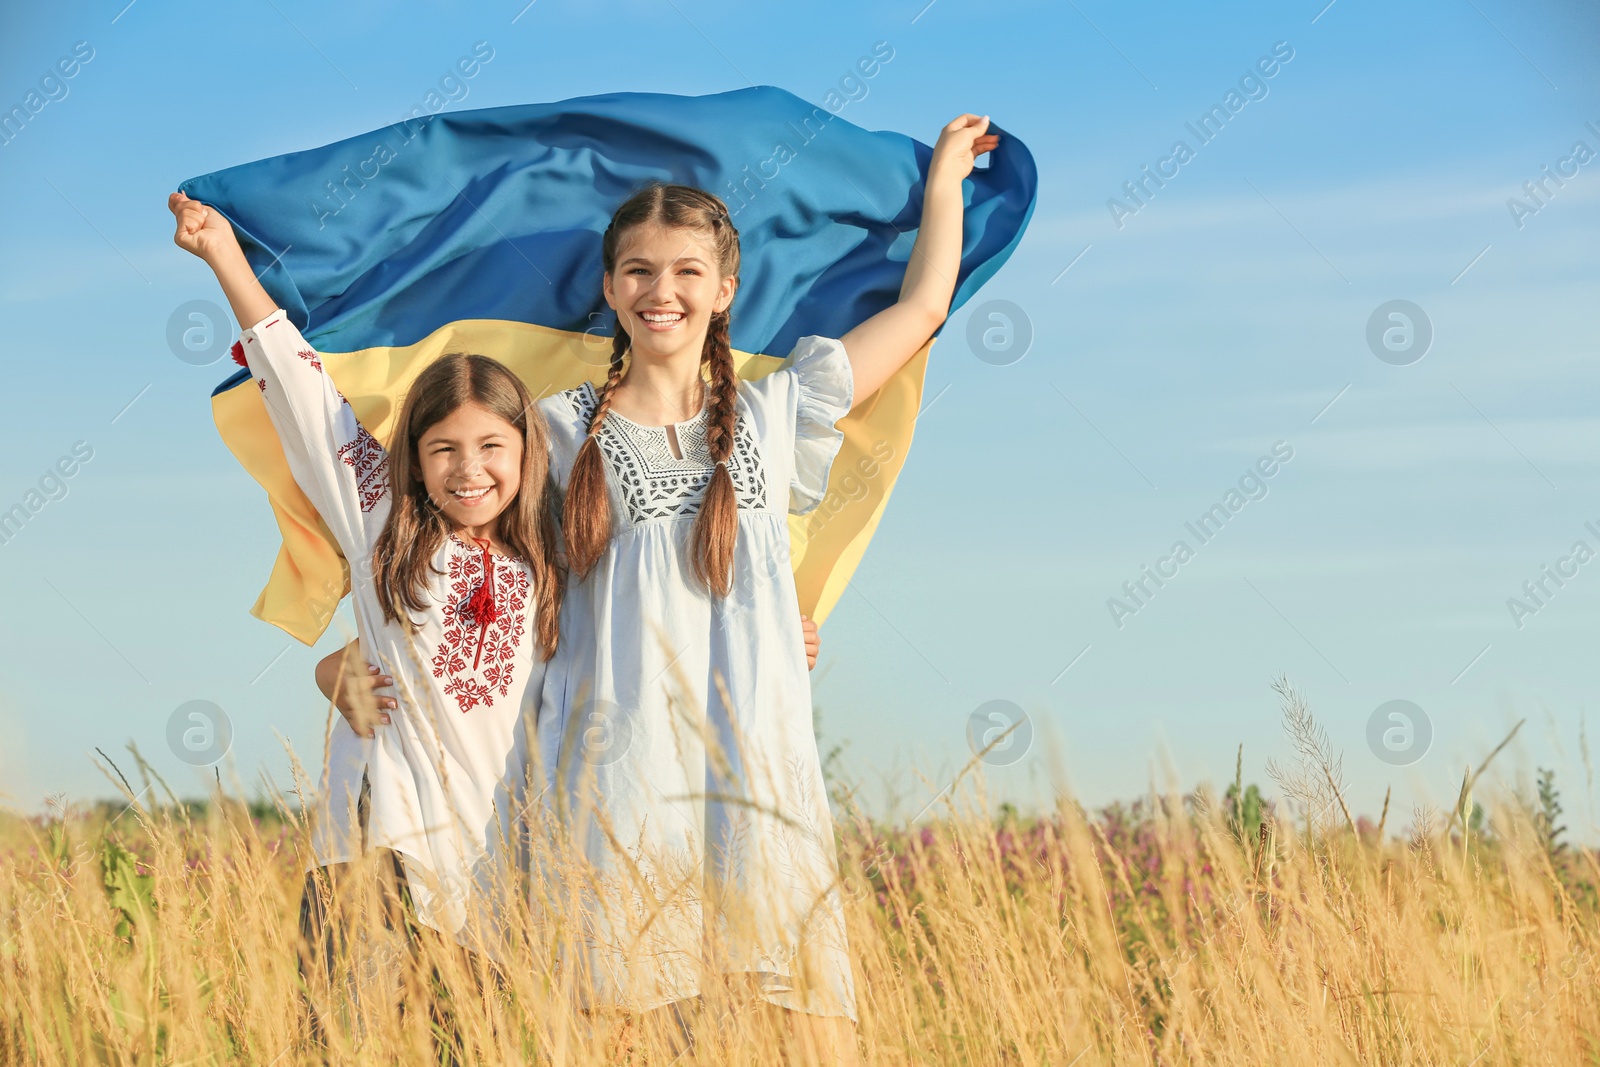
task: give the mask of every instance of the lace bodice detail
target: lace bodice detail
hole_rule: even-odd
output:
[[[673,456],[665,427],[642,426],[614,413],[605,420],[598,438],[599,447],[618,484],[632,526],[653,519],[694,517],[698,511],[714,467],[707,442],[707,408],[695,416],[675,426],[682,459]],[[742,413],[737,421],[733,447],[728,462],[740,510],[767,509],[767,481],[756,439]],[[593,384],[587,382],[562,394],[582,426],[586,426],[599,400]]]

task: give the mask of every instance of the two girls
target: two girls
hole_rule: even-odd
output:
[[[211,263],[245,331],[245,355],[260,383],[293,470],[353,561],[380,546],[373,569],[351,566],[360,625],[399,696],[383,730],[361,744],[372,786],[372,843],[397,849],[411,873],[449,886],[466,850],[445,845],[436,817],[458,806],[486,816],[496,792],[480,759],[462,776],[433,771],[491,737],[516,759],[516,739],[443,711],[514,715],[516,687],[542,683],[537,755],[555,835],[582,859],[584,876],[562,883],[586,921],[569,969],[585,1007],[643,1012],[700,997],[704,970],[745,979],[756,995],[833,1041],[835,1057],[853,1060],[856,1009],[790,561],[787,516],[817,506],[842,438],[834,423],[870,396],[924,345],[947,315],[960,265],[964,177],[999,138],[986,134],[987,118],[963,114],[941,131],[926,181],[922,223],[898,303],[837,339],[804,336],[780,369],[754,382],[737,379],[728,331],[739,271],[738,235],[721,200],[691,187],[651,185],[621,206],[604,236],[605,296],[619,318],[608,378],[539,401],[550,428],[550,472],[560,494],[564,544],[571,569],[555,662],[535,680],[534,631],[544,657],[556,637],[553,551],[541,526],[544,442],[539,417],[500,401],[473,374],[499,378],[472,357],[445,357],[451,369],[426,372],[408,395],[390,481],[403,518],[375,519],[358,470],[381,452],[322,373],[316,356],[254,280],[225,221],[175,194],[179,244]],[[423,922],[453,921],[449,892],[418,901]],[[425,395],[447,381],[472,379],[436,403]],[[401,610],[423,614],[419,631],[396,626]],[[431,675],[406,669],[413,658],[433,665]],[[515,540],[501,514],[517,513]]]

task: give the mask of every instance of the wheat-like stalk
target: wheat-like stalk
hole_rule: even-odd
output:
[[[1566,875],[1550,867],[1530,819],[1477,776],[1467,776],[1495,831],[1462,835],[1460,863],[1437,863],[1443,812],[1416,810],[1405,849],[1345,833],[1336,755],[1285,686],[1293,745],[1311,763],[1295,781],[1326,808],[1304,834],[1270,816],[1244,841],[1230,831],[1208,790],[1091,813],[1064,794],[1051,812],[993,822],[979,769],[942,798],[944,817],[912,826],[875,823],[857,808],[837,818],[840,899],[853,966],[860,1025],[852,1037],[866,1064],[1395,1064],[1585,1063],[1600,1013],[1600,866],[1586,848]],[[498,881],[499,959],[423,934],[410,943],[384,896],[377,862],[362,860],[329,898],[346,937],[334,983],[300,980],[295,913],[309,830],[290,801],[274,796],[249,807],[218,790],[203,809],[142,800],[123,817],[118,809],[142,792],[106,762],[125,799],[97,810],[60,802],[46,818],[0,817],[0,1065],[430,1063],[448,1046],[463,1064],[778,1063],[837,1062],[836,1032],[784,1014],[734,975],[703,973],[700,999],[655,1011],[582,1010],[593,975],[563,964],[597,919],[570,890],[592,875],[555,835],[529,834],[535,863]],[[627,870],[646,935],[684,906],[742,908],[704,895],[694,873],[659,863]],[[645,936],[630,943],[641,967],[674,966]],[[310,1038],[302,995],[310,996],[325,1027],[322,1046]]]

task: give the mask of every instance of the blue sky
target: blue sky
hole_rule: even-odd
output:
[[[93,53],[0,151],[0,312],[5,338],[0,510],[19,502],[81,441],[93,454],[0,552],[0,800],[33,811],[47,794],[110,795],[90,756],[135,742],[181,794],[202,791],[206,777],[168,752],[167,720],[186,700],[214,700],[234,725],[229,767],[247,784],[288,781],[284,743],[317,764],[325,715],[309,674],[318,656],[247,615],[277,546],[265,499],[219,443],[206,397],[227,368],[184,364],[166,344],[167,319],[185,300],[221,298],[204,267],[172,246],[165,194],[192,175],[373,130],[409,110],[480,40],[495,52],[452,107],[473,108],[631,90],[699,94],[770,83],[817,102],[880,40],[895,52],[841,117],[931,141],[961,111],[986,113],[1029,145],[1040,168],[1039,208],[1018,252],[936,342],[917,440],[877,538],[826,629],[815,689],[827,745],[848,740],[845,765],[880,809],[914,816],[969,758],[968,719],[989,700],[1026,709],[1035,737],[1024,757],[987,773],[995,793],[1036,804],[1060,781],[1093,806],[1166,782],[1229,781],[1241,741],[1247,775],[1275,793],[1263,765],[1289,756],[1270,679],[1288,674],[1341,751],[1353,809],[1374,815],[1392,784],[1394,827],[1419,803],[1448,805],[1462,776],[1523,716],[1529,721],[1496,768],[1506,783],[1555,766],[1573,834],[1593,837],[1595,818],[1579,737],[1596,697],[1600,562],[1574,559],[1575,541],[1600,552],[1600,432],[1595,414],[1600,159],[1568,164],[1577,141],[1600,154],[1600,81],[1593,5],[1462,0],[1391,7],[1363,2],[1141,6],[1087,2],[821,4],[760,10],[726,2],[323,4],[278,0],[218,5],[119,1],[8,8],[0,39],[0,107],[15,105],[83,41]],[[1380,760],[1366,740],[1373,710],[1393,698],[1415,702],[1434,732],[1427,754],[1401,767]],[[1422,359],[1381,361],[1367,342],[1368,318],[1391,299],[1419,305],[1434,335]],[[968,326],[990,300],[1015,304],[1033,334],[1025,355],[978,358]],[[1244,477],[1252,494],[1204,544],[1186,528]],[[1139,205],[1123,193],[1182,139],[1193,154]],[[1507,605],[1547,565],[1572,574],[1518,620]],[[1172,575],[1119,620],[1108,603],[1150,566]],[[1188,129],[1233,89],[1244,102],[1207,144]],[[1293,454],[1257,483],[1246,476],[1274,447]],[[1566,166],[1535,203],[1522,187]],[[1239,87],[1276,48],[1290,59]],[[1180,539],[1193,557],[1162,564]]]

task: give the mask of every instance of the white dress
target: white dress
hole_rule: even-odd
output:
[[[558,871],[552,881],[587,920],[572,971],[589,1004],[642,1011],[699,994],[702,972],[748,972],[770,1002],[818,1015],[856,1017],[833,830],[813,727],[811,692],[791,563],[788,515],[808,513],[823,499],[831,464],[844,438],[834,425],[852,406],[853,380],[841,341],[808,335],[770,376],[738,383],[737,430],[729,467],[739,500],[733,588],[721,601],[697,583],[690,564],[693,524],[713,468],[706,442],[707,409],[674,427],[683,458],[674,457],[665,428],[642,426],[611,412],[599,433],[614,524],[610,545],[586,580],[567,585],[558,653],[547,675],[538,728],[538,753],[547,784],[544,811],[558,841],[573,847],[580,871]],[[562,495],[598,397],[587,383],[540,401],[551,433],[551,472]]]
[[[522,724],[524,695],[540,693],[547,665],[538,654],[534,581],[527,564],[449,535],[433,560],[423,594],[428,607],[410,626],[382,620],[370,558],[390,507],[387,457],[322,368],[321,358],[280,309],[241,334],[242,353],[261,393],[295,479],[327,525],[349,564],[351,595],[364,658],[394,678],[398,706],[370,741],[359,736],[335,714],[327,765],[315,799],[314,867],[356,858],[365,848],[386,847],[401,854],[419,922],[468,942],[468,910],[488,920],[498,872],[517,859],[502,847],[513,842],[513,807],[522,803],[528,732]],[[491,621],[474,619],[467,601],[489,577],[497,616]],[[354,813],[364,773],[371,788],[365,837]]]

